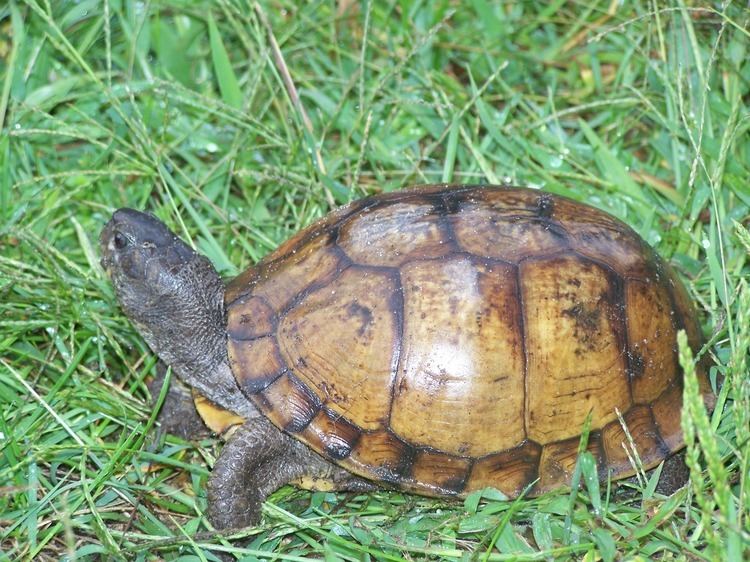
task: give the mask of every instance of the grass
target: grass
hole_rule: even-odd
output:
[[[750,289],[748,283],[750,200],[750,13],[742,2],[426,2],[402,0],[355,2],[128,0],[83,1],[13,0],[0,6],[0,501],[0,560],[216,560],[217,552],[244,560],[301,560],[312,556],[329,560],[743,560],[750,556]],[[459,504],[385,492],[363,495],[308,493],[284,487],[265,504],[263,525],[231,537],[212,532],[204,517],[206,478],[221,445],[214,438],[190,443],[157,432],[145,382],[154,373],[155,359],[120,312],[98,263],[97,234],[113,209],[123,205],[150,209],[187,237],[229,277],[253,263],[290,235],[341,202],[411,184],[437,182],[527,184],[589,202],[628,222],[680,270],[697,302],[717,380],[724,380],[715,412],[706,414],[688,383],[684,418],[692,485],[667,499],[653,492],[653,480],[643,479],[629,498],[615,499],[609,486],[591,481],[591,460],[581,456],[579,490],[507,503],[490,491]],[[683,347],[689,382],[691,358]]]

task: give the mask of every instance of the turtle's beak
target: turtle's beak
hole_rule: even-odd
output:
[[[114,227],[115,229],[114,219],[110,219],[100,233],[99,241],[101,257],[100,264],[103,270],[109,275],[111,274],[110,269],[112,261],[112,252],[113,254],[112,242],[114,234]]]

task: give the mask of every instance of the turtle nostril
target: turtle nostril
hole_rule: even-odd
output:
[[[116,249],[121,250],[125,248],[128,244],[128,241],[125,235],[120,232],[116,232],[114,236],[114,245]]]

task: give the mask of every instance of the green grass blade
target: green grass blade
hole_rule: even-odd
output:
[[[215,22],[212,13],[209,12],[208,23],[209,37],[214,71],[220,90],[222,98],[226,104],[233,108],[238,110],[242,108],[243,98],[239,83],[232,66],[227,52],[222,39]]]

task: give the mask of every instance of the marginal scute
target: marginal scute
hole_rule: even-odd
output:
[[[663,441],[670,451],[677,451],[684,445],[684,439],[681,424],[681,416],[676,414],[681,411],[682,405],[682,389],[680,385],[674,383],[662,391],[660,396],[655,399],[651,405],[651,409],[656,427]]]
[[[416,199],[395,202],[387,206],[377,206],[365,209],[352,215],[341,225],[337,243],[354,262],[371,266],[397,267],[411,260],[439,258],[445,256],[453,250],[434,203],[428,200]]]
[[[279,323],[278,338],[282,356],[291,370],[329,408],[366,430],[379,429],[386,423],[390,404],[388,389],[395,375],[397,350],[399,343],[400,288],[394,274],[352,265],[331,285],[326,285],[309,294],[288,312]]]
[[[321,408],[321,404],[315,395],[292,375],[284,374],[262,391],[262,395],[266,402],[271,405],[271,409],[265,413],[274,424],[288,432],[293,433],[301,431],[310,423]]]
[[[249,293],[254,285],[259,273],[259,267],[250,267],[228,282],[225,288],[225,303],[229,306],[240,297]]]
[[[384,482],[397,483],[409,475],[414,454],[414,450],[406,443],[398,439],[391,433],[387,431],[379,431],[370,433],[363,433],[360,437],[349,456],[354,466],[364,467],[369,472]]]
[[[665,458],[668,452],[656,426],[651,410],[648,406],[636,405],[623,414],[624,421],[642,464],[647,469],[652,467]],[[633,456],[632,447],[618,418],[602,429],[602,441],[608,468],[613,470],[615,474],[632,472],[632,465],[627,453]]]
[[[524,312],[524,327],[527,362],[527,388],[534,390],[527,394],[526,425],[528,437],[542,444],[564,440],[578,435],[588,413],[592,413],[592,428],[598,428],[615,418],[615,409],[628,410],[631,402],[626,373],[622,311],[617,296],[617,283],[606,269],[575,255],[562,255],[553,259],[523,261],[520,268],[521,290]]]
[[[411,475],[413,479],[419,482],[430,482],[441,495],[454,495],[462,492],[471,466],[469,459],[427,450],[420,450],[415,456]]]
[[[570,439],[545,445],[542,449],[539,470],[539,481],[536,488],[536,492],[545,492],[570,483],[578,458],[578,451],[580,444],[580,435]],[[600,468],[602,465],[603,454],[601,443],[601,436],[597,431],[589,434],[586,450],[593,455]]]
[[[480,456],[515,446],[524,439],[523,413],[524,401],[523,370],[524,358],[519,304],[516,297],[516,269],[506,264],[479,263],[463,255],[438,262],[416,261],[402,267],[401,276],[404,293],[404,329],[399,371],[395,382],[390,424],[396,434],[411,443],[433,447],[457,455]]]
[[[361,433],[361,429],[347,420],[342,416],[333,413],[324,407],[317,414],[308,426],[299,434],[300,438],[315,450],[323,452],[329,458],[336,461],[346,458],[351,452]]]
[[[495,487],[509,497],[517,497],[530,484],[537,478],[541,449],[538,444],[528,441],[514,448],[478,459],[474,464],[464,491],[469,492],[487,487]]]

